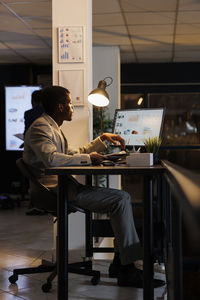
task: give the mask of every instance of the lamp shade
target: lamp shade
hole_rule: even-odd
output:
[[[91,91],[88,97],[88,101],[92,104],[99,107],[104,107],[108,105],[109,103],[109,96],[105,89],[106,87],[107,86],[105,81],[104,80],[100,80],[98,84],[98,87]]]

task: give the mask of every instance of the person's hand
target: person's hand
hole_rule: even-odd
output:
[[[107,133],[103,133],[100,137],[102,141],[108,140],[107,141],[111,143],[112,143],[116,146],[119,146],[119,144],[124,151],[125,148],[125,142],[123,138],[119,135],[117,134]]]
[[[92,152],[89,154],[93,165],[97,165],[101,164],[102,161],[105,160],[104,156],[96,152]]]

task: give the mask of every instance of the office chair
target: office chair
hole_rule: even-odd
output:
[[[28,180],[30,184],[35,189],[30,189],[30,197],[34,204],[34,199],[47,199],[50,201],[57,201],[56,195],[45,186],[38,181],[33,175],[28,167],[25,163],[21,157],[16,162],[17,166],[23,175]],[[57,274],[56,263],[49,262],[42,259],[42,264],[37,267],[16,269],[13,270],[13,274],[9,278],[10,283],[15,283],[18,279],[18,275],[26,274],[41,273],[48,272],[52,272],[45,283],[41,286],[44,293],[49,292],[52,286],[52,282],[54,278],[55,278]],[[77,262],[68,264],[68,272],[71,273],[80,274],[90,276],[92,276],[91,283],[96,286],[100,280],[100,272],[98,271],[92,270],[92,260]],[[68,203],[68,214],[71,213],[80,212],[85,214],[87,219],[90,212],[75,205]],[[52,211],[45,211],[55,217],[56,217],[56,212]],[[66,218],[69,216],[67,214]],[[68,249],[65,250],[68,251]]]

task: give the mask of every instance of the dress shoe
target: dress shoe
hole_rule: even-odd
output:
[[[134,264],[130,264],[132,265],[125,266],[121,266],[117,277],[117,282],[119,286],[129,287],[142,288],[143,288],[143,271],[140,270],[135,267]],[[153,279],[153,284],[154,288],[157,288],[162,286],[165,285],[165,282],[161,280],[155,279]]]
[[[43,210],[41,210],[36,208],[32,208],[26,212],[26,215],[39,215],[37,216],[41,215],[45,215],[47,213]]]
[[[117,278],[118,276],[121,265],[120,263],[116,263],[112,262],[109,267],[108,274],[109,272],[109,277],[112,278]]]
[[[109,272],[109,277],[112,278],[117,278],[121,265],[120,256],[119,252],[115,252],[113,260],[109,267],[108,274]]]

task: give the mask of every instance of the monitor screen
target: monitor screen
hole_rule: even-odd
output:
[[[41,89],[41,86],[6,86],[5,89],[5,132],[6,146],[6,150],[17,151],[21,151],[24,149],[19,147],[23,143],[24,123],[24,112],[32,108],[31,100],[31,96],[33,91]]]
[[[164,117],[164,113],[165,109],[163,108],[156,109],[148,108],[147,109],[143,108],[144,109],[117,109],[115,112],[114,124],[113,133],[119,134],[125,141],[126,146],[144,146],[144,139],[151,137],[161,137],[162,130]]]

